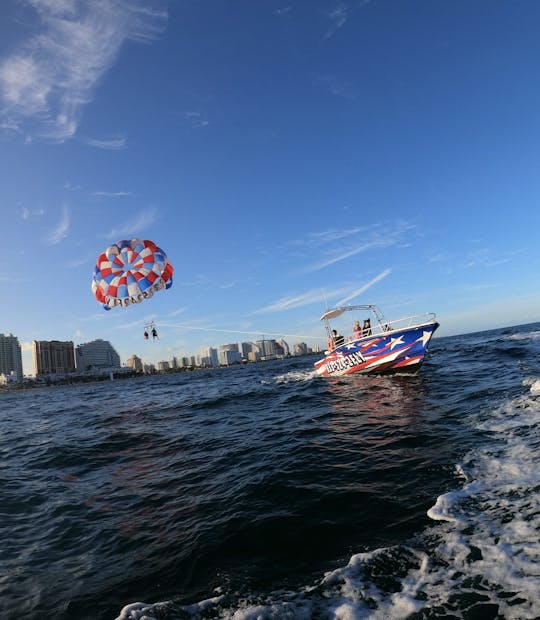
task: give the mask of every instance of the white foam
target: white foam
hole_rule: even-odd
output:
[[[308,620],[314,617],[331,618],[335,620],[402,619],[413,613],[441,607],[448,616],[461,617],[485,613],[480,609],[470,610],[475,599],[481,604],[492,605],[486,617],[503,617],[508,620],[540,617],[540,503],[537,490],[540,486],[540,469],[538,465],[538,449],[540,445],[540,378],[532,376],[523,382],[528,392],[506,402],[492,412],[479,412],[478,430],[485,431],[486,442],[465,457],[456,468],[463,485],[438,497],[427,513],[434,523],[405,547],[384,548],[353,555],[347,565],[326,574],[319,583],[291,592],[274,592],[261,599],[255,595],[251,598],[218,597],[190,606],[182,606],[178,616],[199,619],[204,609],[204,617],[227,620]],[[158,609],[139,603],[125,608],[117,620],[149,620]],[[275,380],[308,380],[312,373],[288,373]],[[461,601],[463,609],[456,609],[456,601]]]
[[[146,603],[139,602],[135,602],[127,605],[122,609],[119,616],[114,620],[157,620],[152,616],[147,614],[147,612],[151,611],[152,606]]]
[[[274,377],[273,381],[263,380],[262,383],[289,383],[309,381],[318,376],[315,370],[303,370],[301,371],[291,371],[278,376]]]
[[[533,377],[529,377],[531,378],[527,378],[523,381],[523,385],[527,386],[527,384],[530,388],[531,395],[532,394],[536,394],[540,393],[540,379]]]
[[[533,341],[540,340],[540,329],[535,331],[527,332],[521,332],[513,334],[509,334],[502,337],[501,339],[508,340],[513,340],[522,341],[520,340]]]
[[[461,573],[460,583],[475,580],[485,584],[477,590],[490,602],[499,606],[499,614],[506,618],[530,618],[540,616],[540,546],[538,534],[540,530],[540,507],[536,490],[540,485],[540,470],[537,465],[540,436],[540,404],[531,388],[531,393],[506,402],[479,425],[480,429],[490,432],[494,441],[465,458],[463,468],[467,473],[468,482],[460,490],[442,495],[428,512],[430,518],[449,522],[442,541],[433,552],[445,565],[444,572]],[[533,378],[524,383],[533,387],[539,384],[540,380]],[[501,592],[519,593],[506,599],[497,595]]]

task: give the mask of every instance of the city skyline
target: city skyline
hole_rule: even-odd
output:
[[[53,375],[61,376],[88,371],[92,369],[108,369],[130,367],[139,370],[179,368],[191,366],[223,366],[232,365],[246,361],[254,362],[292,355],[304,355],[314,351],[303,342],[294,343],[292,349],[285,340],[268,339],[259,341],[246,341],[222,344],[217,347],[204,347],[196,354],[177,354],[168,359],[155,362],[145,360],[134,353],[126,359],[122,360],[113,344],[108,341],[99,338],[95,340],[75,345],[73,341],[48,340],[40,341],[32,340],[32,371],[22,365],[23,370],[19,371],[19,356],[22,364],[22,351],[17,336],[10,333],[0,334],[0,373],[9,378],[10,371],[14,372],[17,381],[30,376],[35,377]]]
[[[540,321],[540,292],[536,285],[540,256],[533,232],[540,224],[540,189],[536,170],[540,93],[537,77],[539,4],[458,0],[446,3],[315,0],[308,2],[177,3],[165,1],[8,0],[0,5],[0,147],[3,260],[0,275],[5,294],[0,312],[0,330],[19,336],[25,373],[32,368],[32,340],[111,341],[124,361],[134,353],[152,362],[238,338],[281,337],[325,346],[325,332],[319,319],[325,308],[348,303],[377,303],[389,318],[436,312],[442,336]],[[175,267],[173,287],[138,305],[104,311],[90,291],[95,259],[112,243],[133,237],[155,240]],[[144,324],[157,324],[159,340],[143,341]]]

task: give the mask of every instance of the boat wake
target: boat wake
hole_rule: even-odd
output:
[[[536,458],[540,444],[540,377],[531,377],[523,381],[523,393],[500,404],[497,408],[478,413],[475,430],[486,436],[486,442],[465,456],[456,467],[464,486],[439,496],[427,514],[434,522],[406,544],[355,554],[346,565],[329,572],[317,583],[290,591],[282,590],[264,594],[253,592],[216,592],[216,596],[191,605],[184,605],[171,601],[150,605],[138,603],[125,607],[116,620],[146,620],[168,618],[251,620],[313,619],[408,618],[446,617],[465,618],[476,617],[518,619],[540,617],[540,601],[538,594],[540,579],[540,509],[538,495],[540,476]],[[292,372],[284,375],[275,381],[304,381],[312,378],[312,373]]]
[[[261,380],[261,383],[266,384],[283,384],[299,382],[303,382],[310,381],[318,376],[315,370],[299,370],[295,371],[292,371],[272,377],[271,379],[265,379]]]

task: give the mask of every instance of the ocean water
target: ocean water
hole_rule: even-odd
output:
[[[216,370],[0,394],[0,619],[229,619],[233,620],[403,618],[530,619],[540,616],[540,323],[456,337],[433,339],[427,361],[417,376],[317,378],[310,357]]]

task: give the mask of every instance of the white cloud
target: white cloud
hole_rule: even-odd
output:
[[[375,284],[380,281],[386,277],[391,273],[391,269],[386,269],[371,280],[358,289],[354,291],[336,303],[336,306],[341,306],[363,293],[370,288]]]
[[[35,135],[57,141],[63,141],[75,135],[83,106],[92,100],[94,91],[100,80],[116,60],[119,50],[126,40],[150,41],[162,31],[167,16],[165,12],[150,10],[142,0],[94,0],[90,2],[79,0],[27,0],[27,4],[38,14],[41,30],[10,55],[0,60],[0,97],[3,103],[3,126],[18,127],[23,119]]]
[[[181,307],[169,313],[167,316],[171,317],[181,315],[179,314],[184,314],[187,310],[187,308],[183,307]]]
[[[27,220],[31,218],[32,217],[38,217],[44,215],[45,211],[43,208],[31,209],[33,210],[26,208],[28,207],[24,207],[21,212],[21,217],[23,220]]]
[[[289,14],[292,10],[292,5],[291,5],[280,8],[278,8],[274,10],[274,14],[278,16],[281,16]]]
[[[82,139],[82,142],[90,146],[106,150],[121,150],[125,149],[127,145],[125,137],[108,139],[101,139],[86,138]]]
[[[102,235],[106,239],[116,240],[130,237],[142,231],[147,228],[155,222],[157,215],[156,209],[151,207],[140,212],[132,219]]]
[[[340,230],[332,229],[308,235],[307,239],[295,242],[296,245],[306,245],[320,248],[325,245],[330,246],[325,251],[326,257],[304,268],[301,273],[308,273],[317,271],[361,253],[376,249],[387,248],[401,243],[404,235],[414,229],[414,225],[406,222],[384,222],[368,227],[356,227]],[[343,241],[347,241],[347,246]],[[322,254],[322,249],[318,252]]]
[[[395,240],[390,238],[386,239],[383,238],[364,242],[346,251],[338,253],[329,258],[306,267],[305,272],[317,271],[324,268],[358,254],[369,250],[389,247],[395,244]]]
[[[323,38],[329,38],[335,34],[340,28],[344,26],[348,18],[348,8],[346,4],[340,3],[332,10],[326,13],[327,17],[331,20],[331,25],[325,34]]]
[[[48,238],[48,242],[53,245],[57,244],[67,237],[68,232],[70,223],[69,212],[65,206],[62,211],[61,219],[55,228],[51,232]]]
[[[293,244],[298,245],[319,245],[339,240],[362,233],[366,232],[368,229],[364,227],[354,227],[350,229],[330,229],[323,231],[309,233],[306,238],[299,239],[294,241]]]
[[[350,287],[342,287],[331,291],[326,291],[320,288],[311,290],[301,294],[288,297],[284,297],[269,305],[255,311],[251,314],[261,314],[277,312],[288,310],[316,303],[326,302],[328,298],[334,298],[350,292]]]
[[[209,126],[209,122],[202,112],[198,111],[189,111],[184,113],[184,117],[186,121],[190,123],[191,127],[196,128],[200,128]]]
[[[320,75],[315,78],[315,84],[319,85],[329,92],[333,96],[339,97],[350,100],[355,100],[358,96],[358,92],[354,85],[350,82],[339,78],[334,75],[328,74],[324,75]]]
[[[123,191],[110,192],[106,191],[95,191],[91,193],[93,196],[104,197],[124,197],[133,196],[133,192]]]

